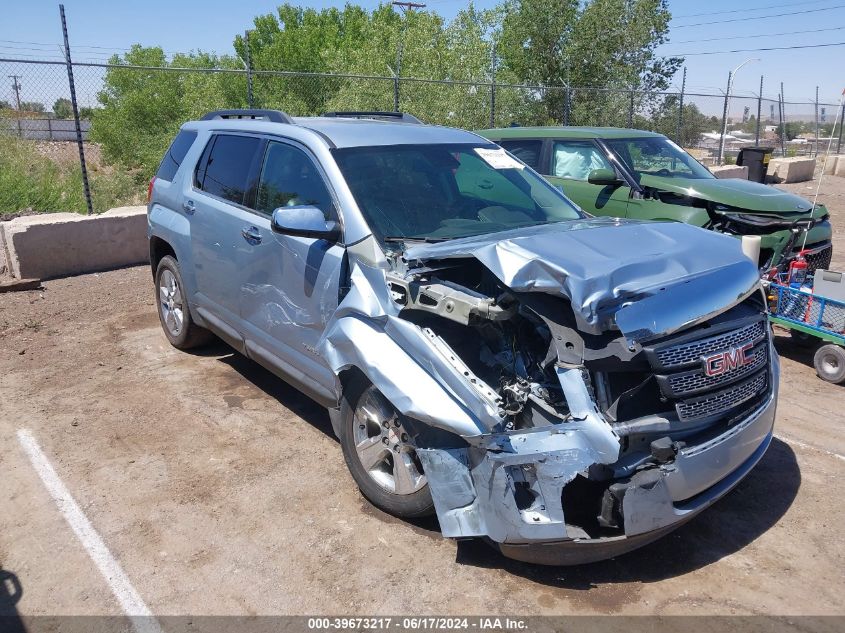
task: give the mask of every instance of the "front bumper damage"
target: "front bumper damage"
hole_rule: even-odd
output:
[[[485,537],[493,541],[506,556],[531,563],[553,565],[581,564],[620,555],[657,539],[691,519],[733,489],[764,455],[771,441],[776,408],[779,367],[775,359],[771,371],[773,390],[759,408],[724,432],[702,444],[683,447],[670,462],[640,470],[624,482],[622,490],[623,535],[600,538],[584,538],[578,528],[568,528],[562,506],[566,484],[601,460],[581,427],[543,428],[532,432],[490,434],[473,438],[471,447],[458,449],[426,449],[418,451],[425,467],[443,534],[446,538]],[[529,506],[519,502],[519,489],[526,480],[534,495]]]
[[[759,290],[759,275],[734,240],[679,224],[655,225],[596,222],[591,230],[535,230],[508,240],[469,240],[416,247],[404,255],[416,264],[404,279],[445,262],[479,261],[508,291],[520,294],[527,309],[536,304],[552,340],[545,365],[565,400],[566,416],[537,412],[545,420],[528,428],[510,427],[502,408],[501,390],[477,376],[436,331],[437,326],[424,327],[407,315],[408,301],[394,269],[357,262],[351,266],[350,289],[329,322],[317,350],[338,377],[338,394],[342,391],[343,373],[352,367],[361,372],[414,427],[437,430],[417,435],[416,449],[429,485],[444,538],[486,538],[509,557],[541,564],[578,564],[615,556],[656,539],[695,516],[733,488],[765,453],[771,439],[777,397],[778,359],[768,337],[770,390],[755,409],[684,442],[672,442],[672,455],[655,459],[622,449],[627,440],[597,404],[596,386],[586,365],[596,360],[625,364],[653,340],[686,331],[737,306]],[[587,529],[566,514],[580,491],[569,486],[584,480],[614,489],[604,530]],[[449,321],[463,323],[474,309],[454,295],[430,307],[435,316],[464,314]],[[534,297],[556,295],[566,301],[545,312]],[[603,348],[590,347],[587,341],[611,330],[614,338]],[[556,322],[558,307],[570,306],[575,322]],[[636,256],[623,247],[626,240],[642,245]],[[560,261],[561,241],[566,239],[567,260]],[[692,250],[684,244],[698,241],[703,248]],[[332,416],[336,433],[341,418]],[[518,365],[515,355],[507,364]]]

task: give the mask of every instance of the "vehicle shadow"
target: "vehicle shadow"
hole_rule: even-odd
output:
[[[23,594],[22,586],[16,574],[0,567],[0,629],[5,633],[25,633],[26,629],[21,619],[16,606]]]
[[[768,451],[754,469],[732,492],[673,533],[649,545],[614,559],[574,567],[547,567],[508,560],[480,541],[458,542],[457,563],[487,568],[498,568],[547,586],[577,590],[588,590],[602,584],[636,582],[654,582],[685,574],[713,563],[747,546],[777,523],[793,503],[801,484],[801,474],[794,452],[786,443],[774,438]]]
[[[218,361],[227,365],[256,387],[275,399],[281,405],[329,437],[336,441],[327,410],[294,387],[253,361],[234,350],[224,342],[215,342],[197,350],[197,355],[208,357],[217,357]]]
[[[776,335],[774,338],[775,347],[779,355],[813,368],[813,361],[814,353],[823,342],[818,339],[812,339],[812,344],[805,344],[797,342],[788,335]]]

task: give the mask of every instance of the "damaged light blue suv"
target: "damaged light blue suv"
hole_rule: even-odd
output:
[[[162,327],[169,341],[180,350],[203,343],[213,333],[328,408],[349,469],[361,492],[378,507],[404,518],[436,513],[445,538],[482,537],[510,557],[545,564],[573,564],[609,557],[648,543],[682,524],[731,490],[757,463],[771,442],[779,373],[756,266],[742,255],[738,241],[684,224],[588,217],[536,173],[485,138],[461,130],[423,125],[411,116],[391,113],[330,113],[316,118],[292,118],[279,111],[217,111],[182,126],[151,185],[148,211],[151,260]]]

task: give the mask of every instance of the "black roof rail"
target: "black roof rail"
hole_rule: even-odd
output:
[[[218,110],[209,112],[202,117],[202,121],[221,119],[266,119],[271,122],[293,124],[293,120],[287,113],[278,110],[260,109],[229,109],[227,110]]]
[[[323,117],[336,118],[376,119],[391,120],[396,120],[408,123],[423,124],[421,120],[410,114],[402,112],[386,111],[330,111],[322,114]]]

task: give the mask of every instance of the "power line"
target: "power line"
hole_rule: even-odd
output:
[[[747,52],[757,52],[766,51],[789,50],[841,46],[845,45],[845,42],[829,43],[809,45],[802,45],[779,47],[753,48],[751,49],[740,49],[721,51],[682,53],[671,55],[665,55],[661,57],[681,57],[701,55],[708,55]]]
[[[794,2],[777,5],[766,5],[756,8],[752,8],[701,13],[672,16],[672,19],[681,19],[693,17],[710,16],[714,15],[731,14],[768,10],[776,8],[800,6],[829,1],[830,0],[810,0],[812,1],[798,2]]]
[[[843,8],[845,5],[836,5],[836,6],[785,13],[775,14],[755,17],[756,20],[766,19],[787,16],[812,13]],[[677,26],[671,27],[675,29],[709,25],[722,24],[749,20],[749,18],[731,18],[733,19],[726,20],[698,23]]]
[[[676,44],[695,43],[717,41],[766,37],[772,37],[824,32],[840,30],[845,29],[845,26],[807,30],[751,35],[744,35],[724,37],[688,40],[673,42],[671,44]]]

